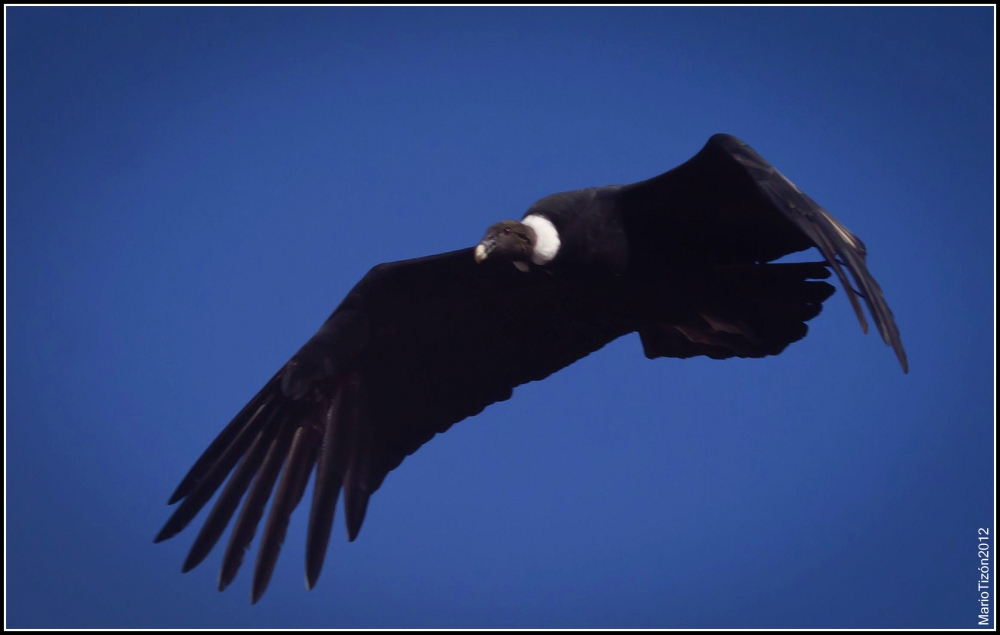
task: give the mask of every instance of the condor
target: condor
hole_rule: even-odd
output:
[[[494,403],[509,399],[515,386],[542,379],[627,334],[638,332],[646,357],[760,357],[776,355],[807,334],[806,322],[817,316],[834,287],[821,280],[835,272],[865,332],[869,328],[858,298],[863,299],[884,341],[893,348],[905,373],[908,365],[897,327],[880,288],[866,267],[864,244],[742,141],[720,133],[688,162],[655,178],[630,185],[598,187],[551,195],[530,206],[521,221],[507,220],[491,226],[477,246],[448,253],[376,266],[352,289],[316,334],[276,373],[206,449],[168,500],[180,504],[154,541],[159,542],[180,532],[228,479],[182,566],[186,572],[206,558],[243,501],[224,556],[218,584],[221,591],[234,579],[273,491],[274,495],[260,542],[252,586],[253,603],[266,589],[290,520],[312,473],[316,474],[307,534],[306,583],[312,589],[321,571],[340,491],[349,541],[357,537],[370,499],[390,471],[438,433]],[[777,258],[815,246],[824,262],[772,264]]]

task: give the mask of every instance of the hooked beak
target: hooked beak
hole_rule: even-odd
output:
[[[492,242],[488,242],[484,241],[475,247],[474,256],[477,263],[480,263],[488,257],[489,254],[493,249],[496,243]]]

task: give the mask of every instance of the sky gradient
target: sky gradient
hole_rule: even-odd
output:
[[[57,8],[6,8],[6,617],[7,627],[976,627],[977,535],[994,520],[994,8],[633,8],[629,9]],[[894,312],[911,362],[907,376],[875,332],[864,337],[841,290],[830,299],[805,339],[767,360],[646,360],[633,334],[441,434],[402,464],[373,497],[359,539],[347,544],[340,510],[317,589],[303,589],[306,505],[295,513],[268,592],[256,607],[249,604],[249,566],[222,595],[214,590],[222,548],[189,574],[179,572],[195,529],[157,546],[151,540],[170,513],[165,500],[207,443],[316,328],[371,265],[474,245],[495,221],[519,217],[533,201],[552,192],[646,179],[691,158],[716,131],[738,135],[867,243],[870,266]]]

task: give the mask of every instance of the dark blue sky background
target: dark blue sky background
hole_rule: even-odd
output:
[[[993,86],[993,8],[633,9],[7,9],[6,610],[10,627],[974,627],[978,610],[976,533],[993,522]],[[247,566],[223,595],[214,590],[221,548],[187,576],[178,572],[196,531],[155,546],[151,540],[169,514],[166,498],[205,445],[327,316],[371,265],[473,245],[493,221],[520,216],[533,201],[551,192],[645,179],[687,160],[717,131],[742,137],[868,244],[869,263],[897,317],[912,369],[906,376],[876,334],[864,336],[839,290],[803,341],[766,360],[645,360],[637,336],[629,336],[453,428],[405,461],[373,498],[360,539],[347,544],[339,510],[324,575],[313,592],[303,590],[305,505],[296,512],[268,593],[251,607]]]

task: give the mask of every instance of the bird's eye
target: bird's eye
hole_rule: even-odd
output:
[[[505,228],[503,231],[504,235],[508,235],[510,234],[510,230],[509,228]]]

